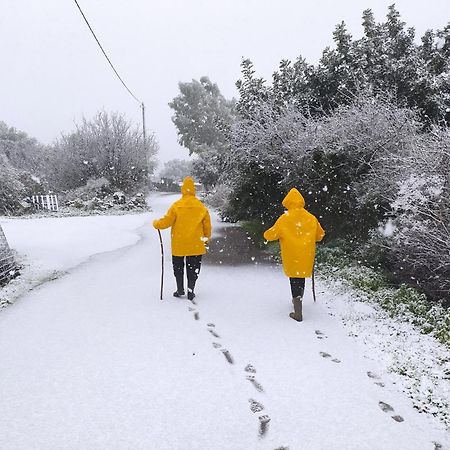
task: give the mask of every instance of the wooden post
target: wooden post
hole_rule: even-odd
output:
[[[144,144],[146,147],[146,132],[145,115],[145,106],[143,102],[141,103],[142,113],[142,118],[143,132],[143,136]]]

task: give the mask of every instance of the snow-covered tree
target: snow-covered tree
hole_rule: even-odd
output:
[[[180,182],[187,176],[191,176],[193,171],[192,164],[192,160],[187,160],[173,159],[166,162],[163,167],[159,174],[160,178],[164,178],[172,180],[174,182]]]
[[[134,126],[121,115],[117,113],[100,112],[91,120],[84,119],[74,132],[64,135],[55,144],[51,161],[53,168],[51,179],[53,185],[60,189],[69,189],[84,186],[89,179],[98,178],[104,178],[108,180],[113,188],[117,188],[125,190],[133,190],[147,185],[149,175],[153,172],[155,165],[155,156],[158,146],[154,136],[150,135],[144,143],[141,127]]]
[[[0,214],[9,215],[21,208],[19,203],[26,195],[26,188],[20,180],[20,172],[11,165],[5,155],[0,154]]]
[[[179,143],[188,149],[190,154],[195,153],[199,154],[209,148],[217,149],[226,143],[226,139],[221,129],[220,124],[228,124],[232,122],[234,114],[234,101],[227,100],[221,93],[217,85],[211,82],[209,78],[205,76],[198,81],[194,79],[190,82],[180,82],[179,85],[180,94],[168,104],[174,111],[174,115],[172,119],[177,129],[179,138]]]

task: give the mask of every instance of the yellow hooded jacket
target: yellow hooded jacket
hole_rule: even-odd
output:
[[[311,276],[315,258],[316,242],[321,241],[326,234],[315,216],[304,209],[305,203],[304,198],[298,190],[294,188],[289,191],[282,203],[287,210],[283,215],[279,217],[274,225],[264,233],[264,238],[269,241],[280,240],[281,254],[284,272],[288,277],[297,278],[305,278]]]
[[[172,255],[177,256],[188,256],[201,255],[206,253],[205,243],[211,236],[211,225],[210,216],[208,210],[200,200],[195,195],[195,186],[192,177],[186,177],[181,188],[182,198],[172,204],[165,216],[160,219],[153,222],[154,229],[165,229],[171,227],[171,235]]]

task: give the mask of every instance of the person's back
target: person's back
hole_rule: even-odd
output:
[[[176,256],[187,256],[204,254],[206,252],[204,242],[205,237],[210,237],[211,230],[205,229],[205,218],[209,214],[207,209],[199,199],[192,195],[185,195],[171,206],[176,217],[171,229],[172,241],[172,254]]]
[[[325,233],[316,217],[304,209],[305,203],[303,197],[297,189],[293,188],[286,196],[282,203],[287,210],[284,214],[280,216],[274,225],[264,233],[264,238],[269,241],[279,240],[284,272],[290,279],[293,301],[295,312],[290,314],[290,317],[301,322],[302,318],[302,301],[306,277],[311,277],[313,269],[316,247],[316,243],[322,239]]]
[[[195,297],[194,290],[196,281],[200,271],[202,255],[206,253],[206,248],[205,244],[211,236],[211,223],[208,210],[200,200],[195,195],[195,186],[192,178],[186,177],[181,188],[182,198],[173,203],[164,217],[153,222],[153,226],[157,229],[163,229],[171,227],[171,235],[172,257],[174,272],[177,284],[177,290],[174,293],[175,298],[184,295],[184,265],[186,260],[188,283],[188,297],[191,301]]]

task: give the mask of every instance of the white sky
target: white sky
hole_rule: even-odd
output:
[[[176,130],[171,121],[171,111],[167,104],[178,92],[177,82],[208,75],[218,85],[226,97],[237,96],[234,84],[240,75],[240,63],[243,56],[252,59],[259,75],[269,78],[282,58],[294,59],[300,54],[310,62],[316,63],[324,48],[332,43],[332,32],[336,24],[344,20],[353,36],[358,37],[362,34],[361,19],[363,9],[372,8],[378,21],[384,20],[390,0],[276,0],[78,0],[111,60],[132,91],[146,104],[148,129],[156,133],[161,149],[159,157],[161,161],[187,157],[188,152],[177,144]],[[0,26],[1,58],[0,87],[0,119],[48,144],[64,132],[70,131],[83,115],[90,118],[100,109],[123,112],[133,121],[140,121],[140,107],[118,81],[93,39],[73,0],[1,0]],[[443,28],[450,19],[450,0],[398,0],[396,4],[408,26],[414,26],[420,37],[427,28]]]

